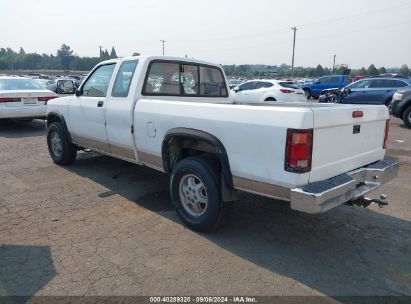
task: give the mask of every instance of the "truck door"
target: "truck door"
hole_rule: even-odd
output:
[[[137,77],[133,78],[139,60],[135,59],[131,60],[122,61],[115,78],[113,86],[108,98],[106,110],[106,127],[107,137],[111,153],[115,155],[134,160],[136,159],[135,155],[132,129],[132,117],[135,93],[129,88],[135,88],[136,86]]]
[[[91,74],[81,87],[78,94],[72,98],[69,110],[69,116],[70,132],[74,142],[83,146],[88,147],[105,152],[109,152],[109,146],[106,134],[105,119],[105,114],[107,102],[107,93],[111,80],[114,69],[117,64],[114,63],[98,66]]]

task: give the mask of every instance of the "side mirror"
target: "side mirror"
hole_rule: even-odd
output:
[[[82,95],[83,93],[83,91],[79,89],[78,88],[75,92],[75,95],[78,97]]]
[[[236,87],[232,90],[237,93],[237,92],[241,91],[240,87]]]
[[[346,88],[345,91],[346,94],[351,94],[352,92],[351,88]]]

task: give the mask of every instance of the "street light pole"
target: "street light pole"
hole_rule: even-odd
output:
[[[335,69],[336,55],[334,55],[333,64],[333,72],[334,74]]]
[[[292,60],[292,66],[291,68],[293,74],[294,68],[294,63],[295,51],[296,35],[297,27],[292,27],[291,29],[293,30],[294,34],[293,45]]]
[[[164,40],[160,40],[162,43],[163,57],[165,54],[165,43],[168,42]]]

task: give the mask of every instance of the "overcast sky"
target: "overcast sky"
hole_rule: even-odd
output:
[[[0,47],[10,47],[17,50],[22,46],[26,52],[54,53],[62,43],[67,43],[79,56],[98,56],[100,45],[109,50],[114,45],[119,56],[128,56],[137,51],[144,55],[161,54],[161,39],[166,39],[166,55],[185,56],[226,64],[258,63],[265,64],[291,64],[292,44],[292,26],[298,26],[297,36],[295,66],[332,65],[332,55],[337,54],[337,64],[344,63],[353,68],[366,67],[373,63],[377,66],[393,67],[408,64],[411,68],[411,0],[295,0],[291,1],[261,0],[123,0],[108,1],[88,0],[0,0]]]

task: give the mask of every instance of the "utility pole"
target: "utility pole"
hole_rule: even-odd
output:
[[[168,42],[164,40],[160,40],[162,43],[163,57],[165,54],[165,43]]]
[[[334,55],[333,64],[333,72],[334,74],[335,69],[336,55]]]
[[[102,57],[102,46],[99,46],[99,53],[100,51],[99,56],[100,57]]]
[[[296,35],[297,27],[292,27],[291,29],[293,30],[294,34],[293,45],[292,60],[292,66],[291,68],[293,74],[294,68],[294,61],[295,51]]]

